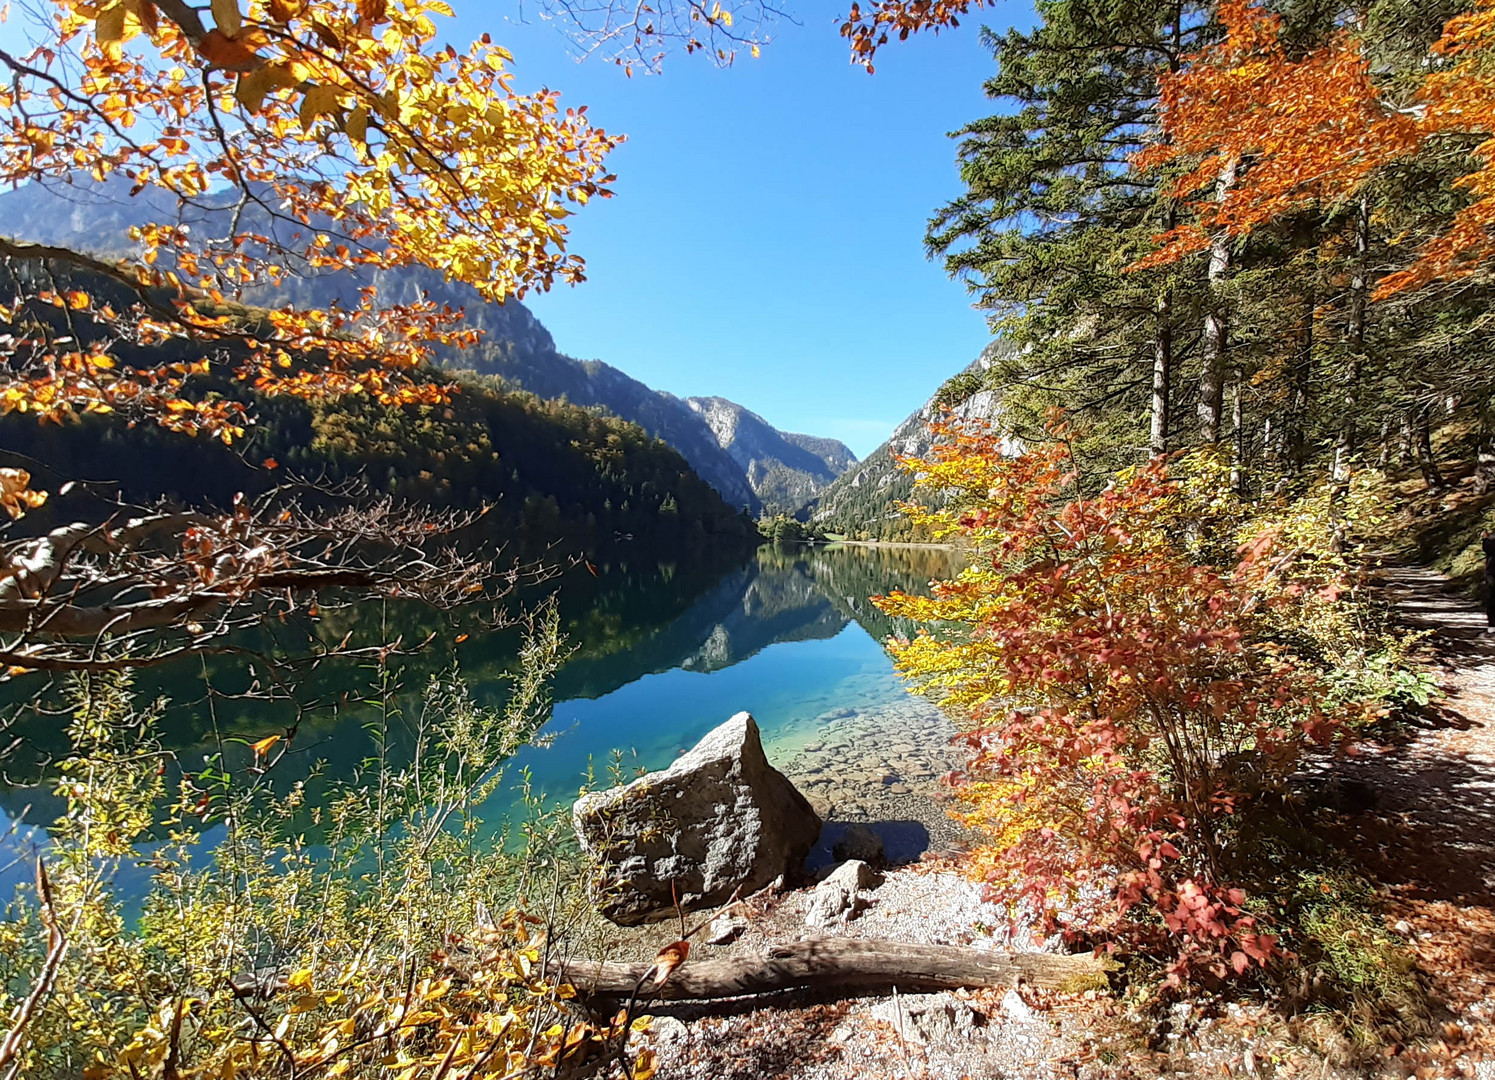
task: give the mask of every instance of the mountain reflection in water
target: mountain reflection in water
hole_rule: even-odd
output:
[[[592,574],[573,569],[555,590],[571,655],[554,679],[553,747],[520,755],[540,786],[561,799],[575,792],[590,764],[600,769],[614,749],[629,752],[629,764],[656,769],[737,710],[753,711],[768,741],[791,749],[825,720],[905,694],[880,643],[897,628],[867,598],[896,589],[923,591],[931,578],[952,576],[960,557],[945,549],[836,547],[762,549],[745,563],[727,568],[614,559]],[[241,659],[217,657],[207,661],[206,680],[216,691],[209,710],[198,662],[137,673],[136,686],[143,700],[162,695],[172,700],[160,727],[163,739],[190,771],[227,736],[252,740],[286,729],[302,710],[291,752],[276,769],[281,784],[308,775],[319,761],[322,776],[350,779],[374,747],[363,727],[373,707],[355,700],[375,674],[367,668],[324,666],[296,687],[299,704],[239,699],[262,674]],[[462,629],[428,611],[370,605],[327,613],[311,630],[332,643],[351,632],[356,640],[393,627],[410,643],[434,635],[428,647],[402,661],[395,704],[405,718],[415,714],[423,687],[434,674],[457,667],[479,701],[499,704],[516,657],[517,631],[473,632],[459,645]],[[18,730],[25,742],[0,797],[9,817],[30,803],[29,822],[48,822],[61,808],[50,794],[48,759],[66,752],[65,733],[56,717],[23,720]],[[230,771],[251,765],[247,746],[230,743],[225,753]],[[276,644],[268,631],[260,647]]]

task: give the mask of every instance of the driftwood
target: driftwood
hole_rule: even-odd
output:
[[[1022,981],[1039,988],[1080,989],[1102,985],[1110,962],[1090,954],[1068,955],[990,951],[958,946],[912,944],[878,940],[823,937],[772,947],[764,953],[717,959],[689,960],[677,967],[655,997],[669,1000],[726,998],[794,989],[834,990],[852,996],[897,988],[901,991],[921,992],[970,987],[1012,986]],[[582,997],[627,998],[654,969],[652,963],[614,963],[572,960],[551,965],[546,974],[571,984]]]

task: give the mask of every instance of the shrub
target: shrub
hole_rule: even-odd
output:
[[[380,752],[314,807],[300,782],[279,793],[269,781],[284,738],[270,735],[244,750],[251,765],[235,768],[221,755],[173,784],[174,762],[153,736],[159,709],[134,707],[126,681],[92,678],[76,685],[72,755],[62,764],[59,791],[68,804],[40,857],[38,886],[16,897],[0,926],[1,1007],[19,1017],[6,1066],[27,1077],[453,1077],[524,1076],[605,1066],[627,1038],[621,1023],[595,1025],[569,1003],[572,991],[545,973],[569,890],[564,861],[555,857],[564,826],[532,819],[522,845],[491,835],[475,812],[500,785],[505,764],[549,716],[548,678],[561,654],[556,616],[550,608],[526,637],[523,665],[504,709],[477,708],[454,673],[433,680],[418,716],[399,718],[385,669],[384,699],[372,725]],[[393,753],[389,733],[397,722],[413,731],[408,754]],[[145,874],[144,900],[129,896],[121,882]],[[546,900],[545,921],[525,912],[527,896]],[[647,1076],[653,1066],[639,1059],[632,1075]]]
[[[916,637],[892,642],[898,667],[918,688],[967,720],[970,767],[958,780],[964,819],[985,834],[972,866],[996,894],[1052,927],[1166,953],[1171,984],[1203,971],[1222,977],[1265,965],[1282,950],[1240,877],[1235,819],[1249,804],[1281,790],[1309,746],[1334,742],[1351,716],[1286,644],[1257,631],[1309,592],[1329,598],[1343,587],[1333,566],[1309,566],[1285,528],[1259,528],[1237,552],[1231,544],[1239,511],[1200,468],[1177,478],[1164,460],[1127,471],[1093,496],[1080,491],[1065,426],[1055,417],[1049,441],[1004,458],[999,436],[983,427],[941,420],[930,457],[904,461],[922,486],[954,496],[944,510],[909,509],[940,536],[961,535],[973,551],[972,565],[926,598],[897,593],[876,599],[883,611],[927,625]]]

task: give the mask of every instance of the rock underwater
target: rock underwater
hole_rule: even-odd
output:
[[[573,807],[573,821],[584,852],[593,862],[593,894],[603,915],[620,925],[635,925],[673,916],[677,899],[682,911],[706,909],[725,904],[737,890],[744,897],[799,869],[818,838],[823,823],[808,802],[784,775],[768,763],[755,719],[743,711],[709,733],[696,746],[663,771],[646,774],[626,786],[584,795]]]

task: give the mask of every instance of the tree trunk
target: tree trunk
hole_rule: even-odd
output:
[[[1220,289],[1230,269],[1230,253],[1229,238],[1225,230],[1219,230],[1211,243],[1207,276],[1207,312],[1205,318],[1201,348],[1202,362],[1199,389],[1198,413],[1201,440],[1212,445],[1220,440],[1226,355],[1228,344],[1228,326]],[[1236,181],[1237,163],[1232,157],[1222,169],[1216,185],[1216,201],[1223,202]]]
[[[1173,342],[1172,325],[1173,291],[1169,285],[1157,299],[1155,313],[1154,357],[1149,448],[1153,457],[1164,456],[1168,451],[1168,432],[1170,421],[1170,389],[1173,360]],[[1164,232],[1172,230],[1176,224],[1176,211],[1170,203],[1164,218]]]
[[[1440,489],[1446,487],[1446,482],[1437,465],[1430,439],[1430,419],[1428,415],[1429,410],[1425,406],[1416,420],[1416,453],[1418,465],[1428,489]]]
[[[636,993],[670,1000],[726,998],[794,989],[832,990],[847,996],[884,991],[894,987],[907,993],[973,987],[1010,986],[1022,981],[1041,988],[1078,989],[1103,985],[1111,963],[1096,956],[998,952],[958,946],[924,945],[862,939],[823,937],[772,947],[765,953],[718,959],[688,960],[679,966],[656,995],[642,983],[651,978],[652,963],[611,963],[574,960],[548,966],[547,977],[571,984],[582,997],[626,998]]]
[[[1239,495],[1245,496],[1246,478],[1246,443],[1243,392],[1244,372],[1240,365],[1231,367],[1231,405],[1233,450],[1230,477],[1231,488]]]
[[[1364,354],[1366,316],[1369,274],[1368,263],[1370,228],[1368,201],[1362,196],[1355,219],[1355,263],[1350,282],[1349,315],[1346,330],[1346,341],[1350,353],[1345,369],[1345,390],[1342,402],[1344,410],[1337,438],[1332,478],[1342,481],[1348,474],[1350,460],[1358,449],[1357,416],[1359,384]]]
[[[1297,352],[1292,364],[1289,412],[1290,429],[1288,452],[1291,471],[1295,474],[1301,473],[1307,461],[1308,449],[1309,401],[1314,370],[1314,329],[1316,302],[1315,268],[1311,268],[1301,296],[1301,320],[1297,344]]]
[[[1474,488],[1477,493],[1484,494],[1495,488],[1495,426],[1491,422],[1489,401],[1480,402],[1478,413],[1479,420],[1477,434],[1475,467],[1473,476]]]
[[[1152,457],[1164,456],[1168,451],[1169,401],[1172,361],[1172,330],[1171,326],[1172,292],[1171,287],[1158,298],[1157,305],[1151,412],[1151,421],[1149,447]]]

